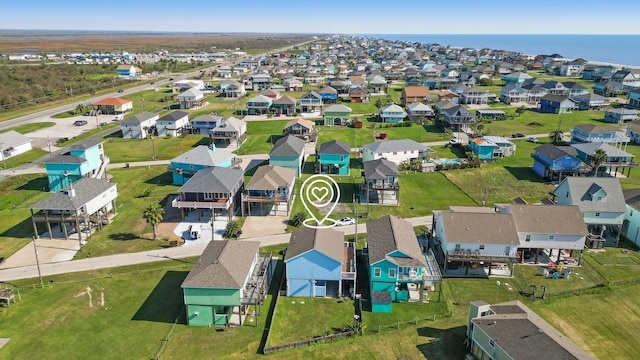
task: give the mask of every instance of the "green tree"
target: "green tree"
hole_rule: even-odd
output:
[[[516,113],[518,117],[525,113],[526,109],[526,108],[524,105],[516,109]]]
[[[295,227],[299,227],[303,225],[304,222],[307,218],[307,214],[303,211],[298,211],[300,212],[296,212],[291,220],[291,226]]]
[[[145,218],[147,222],[152,225],[153,229],[153,239],[156,240],[157,238],[157,224],[163,221],[164,209],[158,204],[152,204],[144,210],[143,214],[143,218]]]
[[[227,223],[227,224],[225,228],[225,231],[223,235],[226,238],[237,238],[241,233],[241,229],[240,224],[237,220],[232,220]]]
[[[593,170],[593,175],[597,177],[599,173],[599,169],[606,160],[607,159],[607,155],[605,150],[600,148],[596,150],[594,154],[591,156],[591,160],[590,162],[592,166]]]
[[[548,136],[551,141],[554,145],[558,143],[563,141],[563,132],[559,129],[555,130],[553,130]]]

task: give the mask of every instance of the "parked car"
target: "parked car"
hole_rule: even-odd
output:
[[[524,138],[526,135],[523,133],[515,133],[511,135],[513,136],[511,137],[516,138]]]
[[[528,141],[533,143],[537,143],[539,142],[538,138],[534,137],[530,137],[529,136]]]
[[[449,140],[449,144],[452,145],[462,144],[462,143],[461,139],[455,138],[453,138]]]
[[[116,92],[120,93],[123,93],[123,90],[121,89]]]
[[[85,120],[78,120],[73,123],[76,126],[82,126],[87,124],[88,122]]]
[[[100,126],[107,126],[108,123],[106,122],[102,122],[101,121]]]
[[[336,223],[336,226],[351,225],[355,224],[356,222],[354,218],[348,217],[347,217],[339,219]]]

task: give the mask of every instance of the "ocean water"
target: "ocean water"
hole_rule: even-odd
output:
[[[516,51],[531,55],[537,55],[541,54],[548,55],[556,53],[570,59],[583,58],[592,62],[600,62],[632,67],[640,67],[640,35],[512,35],[492,34],[476,35],[408,34],[361,34],[365,36],[393,40],[398,40],[412,42],[437,43],[445,46],[449,45],[455,47],[468,47],[477,49],[488,48],[501,50]]]

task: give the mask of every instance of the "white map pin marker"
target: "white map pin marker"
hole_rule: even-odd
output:
[[[340,198],[340,190],[336,181],[329,176],[316,174],[310,177],[303,182],[300,193],[301,201],[311,218],[304,221],[303,224],[305,227],[318,229],[323,228],[329,228],[335,226],[336,220],[329,218],[336,206]],[[310,207],[314,207],[317,209],[330,207],[322,219],[318,219],[311,210]],[[323,225],[326,220],[330,223],[327,225]],[[311,223],[315,220],[315,225]]]

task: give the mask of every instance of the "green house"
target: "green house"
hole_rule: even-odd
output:
[[[424,297],[423,291],[425,285],[429,285],[431,278],[427,269],[427,261],[410,222],[395,216],[388,215],[379,219],[367,222],[368,245],[366,251],[368,255],[369,278],[373,312],[391,312],[391,303],[401,301],[423,301]]]
[[[351,150],[350,145],[344,142],[336,140],[331,140],[333,141],[326,142],[320,145],[317,151],[317,157],[316,169],[320,174],[339,175],[349,175],[350,155]]]
[[[324,126],[345,125],[349,123],[351,118],[352,109],[344,105],[338,104],[334,104],[324,109]]]
[[[182,284],[187,321],[189,326],[217,326],[242,325],[242,319],[246,312],[248,306],[256,303],[252,286],[258,283],[265,283],[258,276],[261,272],[256,270],[259,266],[258,250],[260,246],[260,242],[244,241],[211,241],[207,246],[199,259]]]

